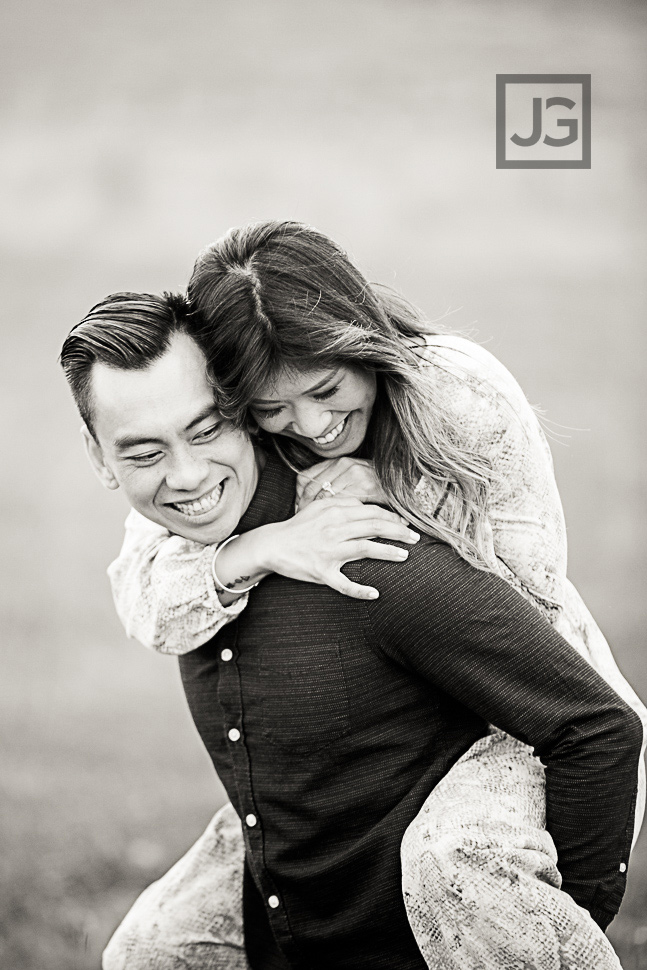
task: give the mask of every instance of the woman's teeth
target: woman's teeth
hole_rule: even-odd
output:
[[[348,418],[348,414],[341,422],[324,436],[314,437],[312,440],[319,444],[325,444],[333,442],[343,431]]]
[[[187,502],[183,502],[171,503],[176,510],[187,516],[196,516],[212,510],[217,506],[222,494],[224,486],[224,480],[212,490],[200,499]]]

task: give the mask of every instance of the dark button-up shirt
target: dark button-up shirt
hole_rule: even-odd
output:
[[[382,591],[377,601],[347,599],[329,588],[270,575],[254,592],[245,611],[203,647],[180,658],[184,686],[195,723],[243,825],[248,870],[243,900],[249,958],[254,970],[278,967],[425,970],[408,923],[402,897],[399,851],[403,834],[436,784],[491,723],[532,745],[546,766],[547,824],[557,847],[564,888],[605,927],[620,905],[632,832],[637,770],[642,734],[639,718],[530,605],[499,577],[470,567],[449,546],[423,537],[402,565],[370,560],[346,566],[349,577]],[[294,474],[270,456],[252,502],[239,527],[240,532],[289,517],[294,507]]]

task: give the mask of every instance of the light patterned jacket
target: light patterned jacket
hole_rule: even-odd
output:
[[[494,356],[478,344],[457,335],[443,334],[422,338],[418,350],[421,366],[442,394],[445,407],[460,428],[466,445],[489,460],[497,475],[491,491],[488,513],[489,547],[487,564],[544,614],[550,622],[640,716],[647,740],[647,710],[619,671],[608,644],[575,588],[566,577],[567,548],[565,523],[548,443],[535,413],[515,379]],[[182,654],[201,646],[246,607],[247,593],[229,607],[221,606],[210,574],[214,548],[176,537],[132,510],[126,521],[126,533],[121,553],[108,569],[117,612],[129,635],[161,653]],[[422,479],[416,490],[421,508],[435,510],[439,498],[432,483]],[[636,811],[636,837],[643,819],[645,804],[644,761],[642,757]]]

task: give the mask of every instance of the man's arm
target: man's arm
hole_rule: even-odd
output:
[[[397,571],[379,562],[361,565],[362,581],[377,584],[382,591],[380,599],[366,606],[379,646],[386,655],[429,680],[489,722],[533,746],[546,768],[547,825],[557,848],[563,887],[604,928],[616,914],[623,896],[633,827],[638,762],[642,739],[641,720],[534,608],[502,579],[471,567],[444,543],[423,542]]]

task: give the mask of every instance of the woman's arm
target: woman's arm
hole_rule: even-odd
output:
[[[218,597],[211,575],[211,565],[215,547],[202,545],[176,536],[132,510],[126,519],[124,540],[119,556],[108,569],[116,611],[129,637],[134,637],[145,646],[162,653],[179,655],[191,651],[207,641],[224,625],[236,617],[246,605],[247,596],[232,597],[229,605],[223,604]]]
[[[340,570],[345,563],[360,558],[376,558],[397,562],[406,559],[406,550],[372,541],[375,537],[412,543],[418,538],[396,513],[343,496],[319,502],[284,522],[272,523],[239,536],[220,551],[214,568],[220,584],[231,587],[231,594],[218,589],[213,579],[215,545],[204,545],[176,536],[133,511],[126,520],[126,533],[120,555],[108,569],[117,612],[128,634],[159,653],[184,654],[207,642],[222,626],[234,619],[247,604],[247,594],[236,594],[236,587],[249,587],[273,571],[298,580],[327,585],[347,596],[363,599],[377,598],[378,590],[351,582]]]

